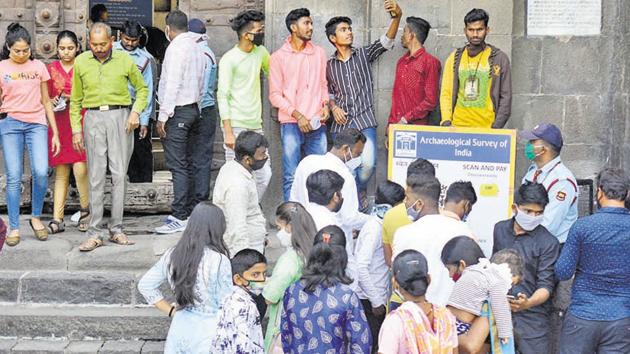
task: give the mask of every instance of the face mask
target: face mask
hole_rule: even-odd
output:
[[[171,40],[169,36],[170,29],[168,28],[170,27],[165,27],[165,32],[164,30],[165,36],[168,42],[172,41]]]
[[[417,211],[414,208],[415,204],[419,201],[417,199],[416,202],[415,201],[413,205],[408,208],[407,209],[407,214],[409,219],[413,222],[417,221],[420,217],[420,214],[421,210]]]
[[[527,159],[531,161],[533,161],[536,157],[540,155],[535,153],[535,146],[530,142],[525,145],[525,147],[524,152]]]
[[[282,246],[286,248],[287,247],[292,247],[291,236],[291,234],[287,232],[283,229],[282,229],[277,232],[277,236]]]
[[[336,213],[339,212],[342,207],[344,200],[345,199],[341,198],[338,203],[334,208],[332,211]]]
[[[531,216],[521,210],[517,209],[517,214],[515,215],[515,219],[519,226],[526,231],[531,231],[533,230],[542,223],[544,216],[543,214],[536,216]]]
[[[353,171],[361,165],[361,158],[359,157],[354,157],[352,156],[352,152],[350,149],[350,159],[345,161],[346,166],[351,170],[349,171]]]
[[[251,166],[252,170],[254,171],[259,170],[264,166],[268,159],[269,158],[267,158],[260,160],[255,160],[254,158],[254,161]]]
[[[462,274],[462,273],[457,272],[453,274],[452,279],[455,283],[456,282],[461,278]]]
[[[391,207],[389,204],[376,204],[378,205],[374,205],[372,210],[371,215],[379,217],[381,219],[383,219],[385,214]]]
[[[261,32],[257,33],[252,33],[253,37],[252,43],[258,46],[262,45],[264,41],[264,32]]]
[[[247,289],[252,295],[257,296],[261,295],[265,285],[266,285],[266,281],[252,281],[250,280],[247,286]]]

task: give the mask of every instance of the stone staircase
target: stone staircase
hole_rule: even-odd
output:
[[[77,231],[75,227],[67,225],[64,233],[53,235],[45,242],[36,240],[29,229],[27,218],[22,219],[22,242],[15,247],[4,247],[0,254],[0,354],[5,353],[161,353],[171,320],[165,315],[147,304],[137,289],[137,284],[142,275],[152,266],[167,249],[175,245],[181,235],[154,235],[150,231],[161,222],[162,215],[125,217],[126,232],[137,243],[132,246],[120,246],[106,242],[105,246],[88,253],[79,252],[78,247],[86,235]],[[270,261],[270,272],[276,259],[284,251],[273,237],[266,253]],[[173,299],[172,292],[166,285],[162,289],[168,301]]]

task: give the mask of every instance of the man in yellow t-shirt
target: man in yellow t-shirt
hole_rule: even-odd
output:
[[[386,264],[391,267],[392,261],[392,247],[394,235],[397,229],[401,227],[412,223],[415,220],[411,220],[412,216],[408,214],[408,209],[406,204],[410,204],[415,201],[407,201],[392,208],[384,215],[382,228],[383,247]],[[435,178],[435,168],[431,162],[422,158],[418,158],[407,167],[407,185],[412,181],[416,182],[431,178]],[[390,299],[389,311],[391,311],[400,305],[403,301],[393,293]]]
[[[456,50],[448,58],[444,67],[440,97],[441,119],[441,125],[446,126],[492,128],[503,128],[509,119],[511,112],[511,101],[512,97],[510,63],[507,55],[499,49],[486,43],[485,39],[490,30],[488,26],[489,18],[487,12],[481,9],[473,9],[465,17],[465,33],[468,43],[465,47]]]

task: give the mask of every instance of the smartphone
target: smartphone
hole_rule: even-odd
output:
[[[509,301],[510,300],[514,300],[516,299],[515,296],[511,295],[506,295]]]

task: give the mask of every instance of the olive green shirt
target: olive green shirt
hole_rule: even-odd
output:
[[[112,50],[109,57],[102,63],[96,59],[91,51],[84,52],[75,59],[70,106],[70,119],[73,133],[82,133],[81,108],[96,108],[106,105],[130,105],[132,101],[129,91],[128,82],[135,89],[136,99],[131,110],[140,114],[148,104],[148,89],[141,73],[132,58],[126,52]]]

